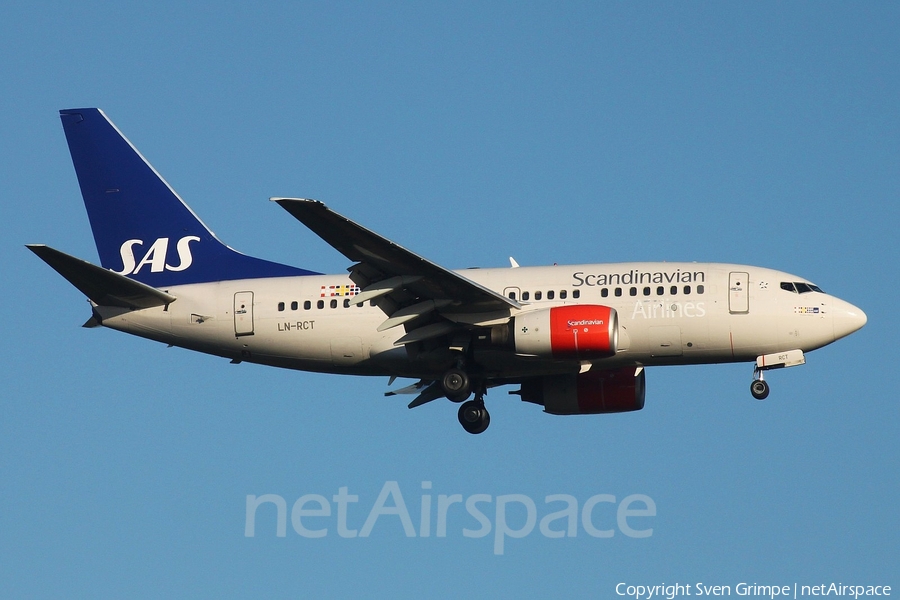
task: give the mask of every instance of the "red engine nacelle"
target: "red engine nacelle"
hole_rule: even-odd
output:
[[[615,355],[617,351],[618,335],[618,323],[616,310],[610,307],[599,305],[572,305],[532,311],[515,317],[511,327],[513,334],[516,353],[555,358],[597,358]]]
[[[645,377],[643,367],[626,367],[612,370],[591,371],[581,374],[569,374],[540,377],[523,382],[520,393],[522,400],[542,405],[547,413],[560,415],[575,414],[594,414],[624,412],[640,410],[644,407],[645,391]]]

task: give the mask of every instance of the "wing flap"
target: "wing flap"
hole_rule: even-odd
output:
[[[399,346],[416,343],[436,338],[448,334],[455,329],[455,325],[447,321],[440,321],[410,330],[407,334],[403,336],[394,342],[394,346]]]
[[[34,253],[84,294],[97,305],[139,309],[165,305],[175,301],[175,297],[157,289],[62,252],[42,244],[30,244],[25,246]]]

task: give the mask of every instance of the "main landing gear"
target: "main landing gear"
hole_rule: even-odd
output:
[[[484,404],[483,398],[479,393],[474,400],[464,402],[460,407],[458,414],[458,418],[460,423],[467,432],[471,434],[479,434],[485,431],[488,427],[490,423],[490,416]]]
[[[448,399],[455,402],[462,402],[467,399],[471,392],[471,382],[469,376],[464,370],[458,368],[454,368],[448,370],[443,376],[441,382],[444,392]]]
[[[468,433],[477,434],[484,432],[490,424],[490,415],[485,407],[483,398],[485,393],[484,387],[480,385],[474,400],[466,400],[472,394],[472,382],[467,372],[461,368],[451,368],[441,378],[441,384],[447,398],[454,402],[461,403],[458,413],[459,422]]]

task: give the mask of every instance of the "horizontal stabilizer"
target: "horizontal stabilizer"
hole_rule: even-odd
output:
[[[139,309],[165,305],[174,302],[176,298],[157,289],[41,244],[28,244],[27,247],[95,303],[101,306],[110,306]]]

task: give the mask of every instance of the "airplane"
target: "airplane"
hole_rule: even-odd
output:
[[[303,371],[389,377],[389,388],[397,378],[413,378],[417,382],[385,394],[415,394],[410,409],[443,397],[460,404],[457,420],[471,435],[485,432],[491,420],[483,400],[489,389],[509,384],[519,388],[510,392],[554,415],[597,414],[636,411],[645,407],[645,366],[753,362],[752,396],[761,400],[769,395],[766,371],[805,364],[805,354],[859,330],[868,320],[863,311],[800,277],[772,269],[737,264],[656,262],[521,267],[510,257],[510,267],[448,270],[310,199],[280,197],[271,199],[351,261],[347,274],[329,275],[244,255],[223,244],[114,125],[99,108],[84,108],[59,111],[100,259],[100,267],[39,243],[26,246],[89,298],[92,314],[85,327],[102,326],[168,344],[229,359]]]

